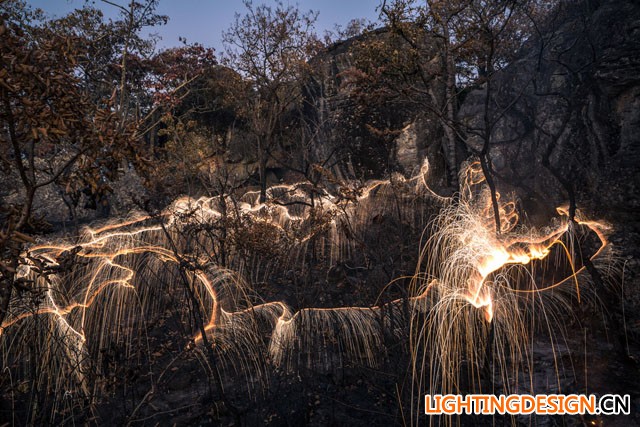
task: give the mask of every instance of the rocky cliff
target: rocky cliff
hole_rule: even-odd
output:
[[[400,172],[409,175],[419,167],[425,157],[432,158],[437,169],[439,162],[439,142],[443,136],[442,127],[437,119],[411,102],[391,96],[376,98],[358,83],[363,62],[370,62],[371,67],[382,67],[386,49],[403,49],[403,42],[385,27],[377,30],[336,43],[311,61],[313,72],[307,86],[307,117],[317,127],[320,143],[316,147],[315,156],[319,162],[332,155],[338,163],[338,174],[344,177],[375,178],[386,176],[391,172]],[[428,37],[421,53],[428,58],[435,58],[438,53]]]
[[[527,42],[517,59],[492,77],[489,93],[486,84],[471,90],[460,105],[457,118],[462,144],[472,151],[479,152],[484,142],[478,135],[484,132],[485,99],[489,96],[490,150],[491,166],[500,190],[518,192],[526,219],[535,224],[545,224],[554,215],[556,206],[571,203],[590,217],[610,221],[613,227],[612,243],[624,265],[624,320],[619,306],[614,309],[627,325],[629,335],[640,340],[640,252],[640,219],[637,214],[640,203],[640,8],[636,1],[580,1],[564,5],[545,22],[538,23],[539,34]],[[346,174],[368,177],[380,176],[391,171],[412,172],[427,156],[433,162],[435,181],[445,181],[441,149],[442,127],[438,118],[424,110],[407,104],[361,105],[347,79],[364,45],[369,42],[393,43],[392,36],[384,29],[336,44],[311,62],[316,72],[308,87],[308,114],[317,123],[320,136],[315,155],[320,159],[338,151]],[[371,127],[395,130],[391,135],[381,136],[371,131]],[[619,289],[613,298],[620,298]]]
[[[576,207],[591,217],[610,221],[613,227],[612,243],[625,263],[624,288],[624,309],[628,333],[637,340],[640,336],[640,273],[638,258],[640,219],[637,213],[640,201],[640,5],[631,1],[601,1],[567,5],[547,24],[541,36],[529,42],[519,60],[500,72],[493,80],[489,95],[486,85],[471,92],[461,106],[459,120],[468,133],[467,145],[479,150],[483,141],[471,134],[483,128],[484,101],[488,95],[492,121],[490,154],[495,172],[503,186],[517,191],[525,201],[530,215],[549,214],[548,208],[575,200]],[[622,317],[619,303],[613,310]],[[615,300],[620,303],[620,289]]]

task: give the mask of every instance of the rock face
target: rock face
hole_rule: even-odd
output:
[[[306,114],[308,118],[316,127],[320,144],[316,145],[314,154],[318,163],[322,163],[328,158],[339,163],[333,171],[342,178],[355,175],[374,176],[380,165],[387,165],[391,150],[388,141],[375,140],[365,127],[372,122],[372,111],[358,111],[357,101],[352,90],[346,83],[347,79],[345,74],[354,67],[354,57],[357,53],[357,46],[361,38],[356,37],[345,41],[336,43],[311,61],[313,73],[306,87],[307,110]],[[396,117],[397,121],[402,121],[402,117]]]
[[[425,156],[420,146],[419,135],[419,131],[417,123],[411,123],[403,128],[399,136],[394,140],[395,146],[395,156],[399,165],[405,173],[410,173],[414,169],[419,157]]]
[[[544,158],[548,156],[551,167],[557,169],[566,179],[579,177],[593,185],[606,177],[612,166],[623,167],[626,173],[637,173],[636,169],[628,167],[640,160],[638,151],[640,70],[640,9],[636,3],[621,1],[606,1],[601,4],[589,2],[590,7],[583,5],[566,6],[549,26],[543,37],[528,44],[522,58],[501,72],[492,81],[490,113],[496,124],[492,127],[492,155],[496,171],[526,181],[524,174],[538,181]],[[482,118],[486,90],[484,86],[470,93],[461,107],[459,118],[466,129],[483,130]],[[466,142],[477,150],[482,142],[470,135]],[[618,202],[637,204],[637,200]],[[603,192],[597,197],[611,197]]]
[[[393,47],[397,42],[387,29],[382,28],[335,44],[310,62],[314,72],[307,85],[307,118],[316,125],[319,143],[316,147],[316,161],[323,163],[326,158],[333,156],[333,160],[338,162],[337,174],[343,177],[378,178],[395,171],[409,174],[421,164],[427,153],[433,147],[437,148],[442,132],[437,120],[430,119],[413,104],[398,102],[369,102],[352,82],[358,63],[366,53],[368,43],[378,43]]]
[[[634,1],[605,0],[567,3],[549,21],[540,26],[542,36],[528,42],[518,59],[492,78],[489,107],[492,124],[490,157],[499,187],[519,194],[528,217],[534,224],[546,224],[558,205],[574,200],[578,208],[591,217],[610,221],[614,228],[612,244],[621,257],[627,259],[624,288],[626,322],[630,336],[640,339],[640,264],[637,260],[640,243],[640,219],[636,213],[640,206],[640,7]],[[307,114],[317,124],[318,138],[315,155],[319,161],[335,155],[343,177],[377,177],[396,170],[408,175],[427,157],[432,160],[434,175],[443,179],[444,169],[440,146],[443,134],[439,120],[414,106],[379,106],[359,104],[348,79],[362,43],[374,39],[387,44],[391,37],[384,29],[336,44],[311,62],[315,73],[308,86]],[[457,118],[470,150],[479,150],[483,143],[475,134],[483,130],[486,85],[467,93]],[[383,136],[371,131],[371,127],[395,130]]]
[[[611,242],[622,258],[627,259],[624,286],[624,298],[628,335],[640,339],[640,266],[637,261],[640,229],[640,218],[637,214],[640,201],[640,5],[631,1],[601,1],[568,5],[555,16],[555,22],[548,22],[542,37],[529,43],[520,59],[499,73],[492,81],[490,113],[495,123],[491,130],[492,142],[490,153],[494,169],[503,184],[517,191],[529,202],[532,209],[566,203],[574,192],[577,207],[592,217],[610,221],[614,229]],[[470,93],[461,107],[459,120],[467,130],[483,130],[484,103],[487,91],[485,86]],[[470,135],[466,142],[477,150],[482,142]]]
[[[418,171],[425,159],[429,160],[430,171],[429,175],[432,182],[429,184],[434,188],[440,188],[446,185],[445,181],[444,160],[441,153],[439,141],[443,138],[441,126],[438,119],[425,114],[418,114],[399,133],[393,140],[394,157],[398,170],[406,176],[412,176]]]

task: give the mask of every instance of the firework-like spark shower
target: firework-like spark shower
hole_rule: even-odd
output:
[[[423,197],[443,207],[439,217],[424,231],[428,236],[408,297],[369,307],[365,306],[293,309],[282,301],[254,303],[252,287],[236,272],[214,265],[206,254],[220,250],[211,246],[198,253],[195,246],[227,243],[201,239],[187,242],[182,235],[189,226],[209,224],[225,215],[216,207],[220,198],[180,199],[159,216],[142,215],[94,229],[88,228],[79,244],[56,242],[32,246],[25,255],[28,260],[17,275],[41,296],[35,302],[16,297],[0,330],[4,360],[22,352],[20,334],[36,334],[43,339],[61,342],[49,355],[57,372],[51,372],[51,390],[69,386],[70,377],[80,393],[93,396],[100,393],[89,372],[101,369],[100,351],[115,341],[128,343],[131,353],[145,322],[164,309],[163,296],[186,285],[197,301],[207,339],[198,330],[192,338],[196,347],[209,344],[232,369],[266,374],[263,361],[294,371],[299,364],[331,364],[336,357],[353,359],[374,367],[383,353],[387,333],[404,342],[412,354],[416,396],[428,390],[442,392],[457,389],[464,360],[478,371],[483,365],[490,333],[503,348],[493,354],[507,377],[507,362],[527,358],[528,310],[535,310],[536,295],[559,289],[580,296],[584,266],[577,264],[574,236],[577,227],[596,233],[600,247],[590,258],[595,260],[607,249],[606,225],[579,217],[570,219],[566,209],[558,208],[558,217],[544,229],[527,228],[519,223],[515,198],[499,194],[500,232],[496,233],[490,195],[477,163],[469,164],[463,173],[459,198],[454,200],[437,196],[427,185],[428,163],[409,181],[398,178],[408,193],[407,200]],[[330,259],[339,260],[355,249],[343,235],[339,225],[345,221],[365,226],[374,206],[381,205],[391,181],[373,181],[347,205],[326,192],[318,201],[321,213],[330,217],[330,228],[323,233],[323,246]],[[249,194],[233,214],[270,227],[277,233],[286,233],[294,227],[299,230],[291,256],[294,266],[314,232],[303,227],[317,211],[310,208],[269,202],[260,204]],[[571,273],[550,283],[538,283],[532,264],[552,255],[565,257]],[[278,193],[294,200],[305,197],[295,186],[280,186],[269,190],[273,199]],[[230,260],[229,265],[242,269],[242,259]],[[260,336],[268,336],[263,345]]]

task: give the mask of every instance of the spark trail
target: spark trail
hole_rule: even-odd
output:
[[[427,161],[413,178],[371,182],[364,188],[339,197],[324,191],[309,205],[308,194],[301,185],[277,186],[269,189],[270,202],[258,203],[258,194],[249,193],[239,201],[220,198],[180,199],[159,216],[142,215],[87,231],[78,244],[51,243],[30,247],[18,275],[38,297],[31,300],[16,295],[0,331],[0,340],[6,361],[19,355],[27,334],[36,332],[46,342],[60,342],[49,355],[57,372],[50,372],[52,379],[71,373],[79,389],[88,396],[95,387],[87,373],[100,369],[100,351],[116,340],[130,344],[143,332],[143,323],[167,308],[164,295],[177,292],[185,285],[192,289],[205,322],[205,330],[219,356],[239,369],[250,366],[255,372],[264,372],[263,360],[294,370],[297,363],[332,363],[333,351],[375,367],[388,334],[398,339],[410,338],[407,345],[412,353],[416,393],[455,390],[465,360],[477,371],[483,363],[490,330],[502,350],[494,355],[507,377],[507,361],[524,357],[528,331],[527,315],[541,295],[560,288],[579,296],[584,267],[576,264],[575,227],[562,207],[553,223],[542,229],[525,228],[519,221],[515,197],[499,194],[500,232],[496,234],[490,195],[478,164],[470,163],[463,172],[459,197],[455,200],[439,196],[427,186],[428,166]],[[348,230],[367,226],[377,213],[392,209],[387,201],[399,192],[403,197],[402,206],[417,220],[411,226],[422,227],[420,211],[416,216],[417,197],[440,206],[441,212],[428,230],[429,239],[423,248],[408,297],[369,307],[306,308],[296,311],[282,301],[255,303],[252,288],[242,278],[242,271],[268,269],[267,262],[252,262],[234,242],[206,234],[222,220],[239,234],[243,229],[237,224],[252,224],[249,233],[264,229],[273,241],[286,237],[292,248],[287,254],[292,265],[298,265],[312,239],[332,263],[360,250]],[[533,263],[549,258],[551,253],[564,258],[571,272],[560,279],[538,284]],[[596,234],[600,246],[590,259],[599,260],[607,249],[607,225],[578,216],[576,223]],[[227,269],[214,264],[211,254],[224,254]],[[202,335],[193,335],[194,345],[202,345]],[[48,387],[61,387],[62,379],[56,379]],[[222,209],[221,201],[235,209]]]

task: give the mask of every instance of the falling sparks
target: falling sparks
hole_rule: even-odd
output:
[[[470,164],[463,173],[459,199],[455,200],[436,195],[427,185],[428,165],[425,161],[419,173],[410,179],[395,178],[412,196],[421,195],[444,207],[432,227],[413,281],[413,296],[370,307],[306,308],[295,312],[282,301],[253,304],[248,300],[249,288],[238,274],[211,264],[208,253],[220,248],[206,247],[202,255],[194,255],[192,247],[180,239],[180,228],[190,224],[210,224],[226,216],[246,217],[286,234],[294,225],[304,230],[296,236],[296,245],[303,245],[315,235],[302,227],[312,215],[312,207],[299,203],[259,203],[257,193],[246,194],[231,214],[223,212],[216,203],[220,198],[180,199],[158,217],[143,215],[94,229],[87,229],[81,242],[73,246],[59,243],[32,246],[28,251],[28,263],[19,270],[18,277],[32,281],[34,290],[42,291],[44,296],[34,307],[16,296],[0,329],[0,339],[10,343],[13,334],[22,332],[21,324],[46,315],[51,332],[67,342],[63,356],[85,391],[92,387],[84,373],[97,348],[103,348],[126,325],[152,312],[169,284],[187,280],[205,316],[204,329],[216,349],[243,348],[231,358],[240,364],[249,364],[262,357],[256,343],[260,325],[267,324],[270,332],[265,352],[272,364],[291,366],[296,353],[310,353],[310,347],[335,343],[346,354],[373,366],[384,343],[384,328],[400,338],[407,327],[413,329],[411,348],[426,347],[438,361],[430,361],[451,373],[460,367],[455,362],[483,328],[461,314],[466,304],[482,314],[485,323],[508,331],[517,347],[522,329],[518,296],[540,293],[572,282],[579,297],[579,277],[585,268],[574,266],[574,249],[566,244],[572,225],[567,209],[558,208],[559,217],[545,229],[527,229],[519,223],[515,198],[497,194],[501,232],[496,233],[491,198],[478,164]],[[330,231],[324,244],[332,261],[353,250],[340,233],[339,223],[347,221],[365,226],[380,203],[376,198],[386,191],[394,191],[390,181],[374,181],[358,192],[352,204],[325,191],[318,195],[314,215],[321,211],[329,219]],[[509,266],[529,266],[533,261],[546,259],[558,245],[571,265],[572,274],[553,283],[536,283],[522,288],[517,274],[511,279]],[[597,235],[600,245],[591,259],[599,257],[607,246],[607,226],[579,215],[574,220]],[[272,199],[283,193],[293,202],[305,201],[307,196],[300,186],[279,185],[268,190]],[[424,356],[414,355],[414,371],[429,371]],[[438,373],[430,381],[440,381],[441,390],[456,381]],[[72,254],[72,266],[59,264],[66,255]],[[203,336],[197,332],[192,341],[202,346]],[[403,314],[409,306],[411,320]],[[476,354],[468,358],[477,361],[482,357]]]

